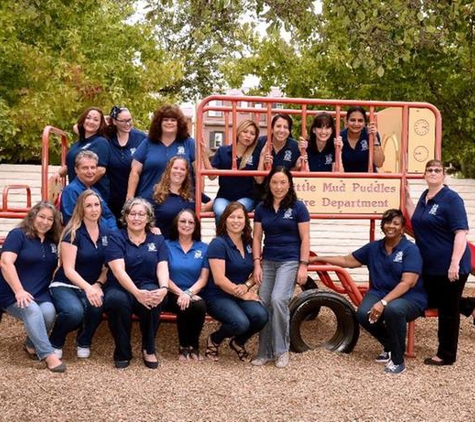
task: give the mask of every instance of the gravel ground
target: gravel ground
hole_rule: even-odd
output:
[[[302,354],[292,354],[290,366],[280,370],[271,365],[259,368],[239,362],[227,345],[222,347],[221,360],[216,363],[206,360],[202,363],[178,362],[176,326],[162,323],[157,339],[162,366],[156,371],[145,368],[140,358],[133,360],[130,367],[124,370],[114,369],[112,362],[112,339],[105,323],[101,324],[94,343],[90,360],[77,360],[73,346],[74,336],[69,336],[64,352],[64,360],[68,366],[66,374],[53,374],[46,370],[44,364],[30,360],[21,349],[24,334],[20,323],[5,315],[0,326],[0,421],[7,421],[261,421],[474,421],[475,416],[473,348],[475,331],[471,318],[462,320],[458,363],[454,366],[438,368],[422,365],[423,358],[433,354],[436,344],[436,318],[420,319],[416,324],[416,358],[407,360],[408,371],[398,376],[383,374],[384,366],[372,360],[381,351],[377,343],[363,331],[352,354],[337,354],[321,348]],[[138,324],[134,324],[134,355],[140,357]],[[207,322],[202,338],[203,343],[216,324]],[[257,343],[254,339],[249,349],[255,351]]]

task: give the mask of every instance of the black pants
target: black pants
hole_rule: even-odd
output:
[[[199,339],[205,319],[206,307],[204,300],[190,301],[189,307],[182,311],[177,304],[178,297],[170,292],[168,295],[168,302],[164,309],[177,315],[177,326],[179,341],[179,345],[182,347],[191,347],[199,350]]]
[[[457,281],[451,282],[446,275],[431,275],[423,274],[424,284],[428,295],[428,308],[437,308],[439,313],[438,322],[438,340],[439,344],[437,354],[437,356],[447,362],[452,363],[456,361],[460,322],[460,305],[462,292],[468,278],[468,274],[460,274]]]

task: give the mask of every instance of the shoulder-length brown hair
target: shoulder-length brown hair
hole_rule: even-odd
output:
[[[149,130],[148,137],[151,142],[157,143],[161,141],[162,133],[162,122],[164,118],[173,118],[177,120],[177,131],[176,140],[183,140],[189,137],[188,127],[185,116],[178,106],[174,105],[164,105],[155,111]]]
[[[96,133],[96,135],[104,136],[107,126],[104,116],[104,115],[101,109],[97,107],[89,107],[82,113],[78,119],[77,124],[80,139],[85,139],[85,133],[84,124],[87,117],[90,111],[96,111],[100,114],[101,120],[100,126],[99,127]]]
[[[179,240],[178,226],[178,222],[181,216],[186,212],[192,215],[195,225],[194,230],[192,234],[192,239],[195,241],[201,241],[201,226],[200,221],[197,217],[195,212],[191,209],[182,209],[177,215],[174,219],[171,226],[169,236],[169,240]]]
[[[41,201],[35,205],[29,210],[27,215],[20,223],[18,227],[23,230],[26,236],[30,238],[34,238],[39,235],[34,227],[34,221],[37,215],[41,210],[46,209],[50,209],[53,213],[53,224],[50,230],[45,234],[45,238],[57,244],[59,240],[62,227],[61,222],[60,214],[53,204],[49,202],[45,201]]]
[[[187,201],[191,201],[193,197],[193,190],[190,171],[190,166],[187,160],[179,156],[175,156],[168,162],[166,167],[158,183],[154,186],[153,197],[157,204],[162,204],[166,200],[169,195],[170,185],[170,176],[173,165],[177,160],[181,160],[185,163],[186,171],[186,175],[184,180],[179,190],[179,196]]]
[[[240,209],[244,212],[245,220],[245,224],[244,229],[242,234],[243,240],[247,243],[252,242],[252,231],[248,214],[243,204],[237,202],[231,202],[225,209],[223,213],[220,218],[219,222],[216,228],[216,236],[222,236],[227,235],[226,222],[230,215],[235,211]]]

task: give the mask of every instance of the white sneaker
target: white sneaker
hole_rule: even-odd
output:
[[[261,357],[257,357],[251,361],[251,364],[255,366],[263,366],[267,363],[271,361],[272,359]]]
[[[79,347],[78,345],[77,350],[77,357],[82,359],[86,359],[90,357],[90,354],[91,352],[89,347]]]
[[[53,348],[54,355],[55,353],[57,357],[61,360],[63,355],[63,351],[64,350],[60,349]]]
[[[289,364],[290,356],[289,352],[285,352],[278,357],[275,363],[275,366],[278,368],[284,368]]]

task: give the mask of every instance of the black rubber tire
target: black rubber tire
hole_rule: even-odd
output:
[[[303,292],[292,300],[290,306],[290,346],[292,351],[299,353],[312,349],[301,336],[301,324],[314,315],[317,310],[320,311],[321,307],[328,307],[334,314],[337,321],[337,327],[332,338],[321,345],[329,350],[344,353],[350,353],[357,343],[359,336],[359,326],[354,308],[346,298],[334,292],[320,291],[314,289]]]

